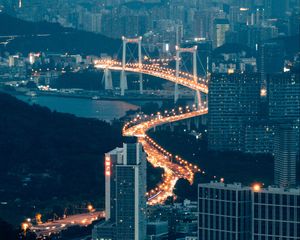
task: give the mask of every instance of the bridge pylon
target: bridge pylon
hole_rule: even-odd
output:
[[[196,83],[198,83],[197,64],[197,46],[196,46],[189,48],[182,48],[178,46],[176,46],[176,70],[175,74],[176,78],[179,78],[180,65],[181,57],[180,59],[181,53],[192,53],[193,59],[193,78]],[[196,90],[195,98],[195,102],[197,107],[200,108],[202,104],[201,101],[201,94],[199,90]],[[178,83],[175,83],[174,100],[175,104],[176,103],[179,97]]]
[[[104,86],[105,90],[113,90],[112,76],[111,71],[107,68],[105,68],[104,73]]]
[[[126,47],[128,43],[133,43],[138,44],[138,64],[139,68],[142,68],[142,37],[132,38],[127,38],[123,36],[122,39],[123,43],[122,62],[122,69],[120,79],[120,83],[121,95],[124,96],[126,88],[127,89],[128,89],[126,72],[125,73],[126,63],[126,55],[127,51],[125,50],[127,49]],[[139,88],[141,95],[143,92],[143,78],[142,73],[139,73]]]

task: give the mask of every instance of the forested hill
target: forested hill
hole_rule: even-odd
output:
[[[0,45],[0,53],[9,52],[12,54],[17,53],[22,53],[26,55],[30,52],[52,52],[87,55],[99,55],[102,53],[112,55],[116,53],[121,45],[121,39],[112,39],[99,34],[81,31],[69,28],[65,28],[56,23],[38,22],[31,22],[25,21],[15,18],[3,13],[0,13],[0,23],[6,23],[4,24],[0,24],[0,36],[14,36],[14,38],[9,40],[8,45]]]
[[[120,127],[114,127],[105,122],[94,119],[79,118],[69,114],[52,112],[47,108],[36,105],[31,106],[7,94],[0,93],[0,191],[0,202],[8,202],[8,206],[15,203],[18,198],[18,204],[24,204],[31,201],[37,202],[55,198],[59,199],[70,198],[75,199],[81,197],[87,199],[104,197],[104,169],[103,159],[105,153],[122,144],[122,140]]]
[[[37,105],[30,105],[11,96],[0,92],[0,203],[7,203],[7,205],[0,204],[0,226],[1,218],[14,224],[18,224],[26,217],[33,217],[38,210],[48,214],[52,211],[59,215],[63,214],[66,207],[70,210],[74,205],[89,202],[94,203],[96,207],[103,207],[104,187],[104,154],[118,146],[122,146],[123,140],[121,132],[122,124],[117,121],[112,125],[95,119],[79,118],[70,114],[52,112],[48,108]],[[148,164],[147,169],[147,185],[148,189],[155,187],[160,180],[163,171]]]
[[[37,23],[33,22],[25,21],[11,16],[4,13],[3,13],[1,14],[0,15],[0,22],[6,24],[0,24],[0,34],[3,35],[19,35],[40,34],[49,34],[53,33],[70,32],[74,31],[73,29],[69,28],[65,28],[56,23],[40,22]]]

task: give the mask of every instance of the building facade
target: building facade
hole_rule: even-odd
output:
[[[105,201],[106,221],[95,226],[93,232],[93,240],[97,240],[101,239],[110,240],[118,239],[122,240],[142,240],[146,239],[146,157],[141,144],[135,142],[136,138],[129,138],[128,143],[124,143],[122,148],[117,148],[106,154],[105,155]]]
[[[243,239],[248,240],[293,240],[300,239],[300,188],[286,188],[274,187],[262,188],[258,183],[250,187],[245,187],[238,183],[232,184],[227,184],[215,182],[204,184],[198,184],[198,240],[230,240],[239,240]]]
[[[283,120],[294,121],[299,127],[300,117],[300,74],[286,73],[282,73],[280,74],[273,74],[268,76],[268,87],[269,109],[269,116],[271,120]]]
[[[198,189],[198,240],[246,240],[250,239],[251,230],[250,226],[251,220],[251,189],[248,187],[244,187],[240,184],[228,184],[213,182],[206,184],[199,184]]]
[[[247,153],[256,154],[273,153],[274,149],[275,127],[278,123],[266,120],[256,120],[258,121],[247,122],[244,126],[244,133],[243,152]]]
[[[243,141],[243,130],[245,122],[256,120],[258,115],[260,98],[260,91],[259,74],[213,74],[209,84],[208,105],[209,110],[208,119],[208,146],[211,150],[226,151],[226,150],[241,151],[243,147],[242,145]]]
[[[299,158],[300,134],[300,74],[287,72],[288,73],[275,74],[269,75],[267,80],[268,82],[268,103],[269,119],[273,121],[278,121],[287,123],[291,123],[293,130],[296,134],[296,138],[295,142],[298,150],[297,149],[298,160]]]
[[[284,240],[293,240],[300,239],[300,189],[289,189],[269,187],[268,189],[264,189],[257,191],[253,191],[252,210],[252,240],[275,240],[279,239]]]

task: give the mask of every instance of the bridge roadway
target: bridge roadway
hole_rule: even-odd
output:
[[[155,64],[144,64],[140,65],[137,63],[130,63],[125,65],[124,72],[142,73],[148,75],[154,76],[160,78],[176,83],[194,90],[202,92],[207,94],[208,92],[207,83],[206,79],[200,78],[197,79],[197,83],[194,79],[193,75],[180,71],[179,73],[179,77],[176,77],[174,69],[165,68]],[[115,71],[123,71],[122,63],[114,60],[96,60],[94,66],[98,69],[107,69]]]
[[[192,185],[195,173],[202,171],[195,165],[191,164],[178,156],[174,156],[164,149],[146,134],[148,130],[157,126],[164,124],[187,119],[203,115],[208,113],[208,109],[200,106],[191,108],[188,106],[184,108],[179,107],[178,111],[174,109],[168,112],[153,114],[151,116],[143,115],[139,115],[134,119],[123,126],[123,136],[134,136],[138,137],[138,141],[142,144],[147,156],[147,160],[155,167],[160,167],[164,169],[164,172],[162,180],[156,188],[147,193],[148,203],[150,205],[160,204],[166,201],[169,196],[174,196],[173,190],[178,179],[182,178],[188,180]],[[207,80],[200,78],[195,79],[193,75],[180,71],[177,77],[176,74],[176,70],[165,68],[155,64],[142,64],[134,63],[126,64],[124,68],[122,67],[122,63],[114,60],[109,60],[103,59],[95,62],[95,68],[102,69],[107,69],[115,71],[121,71],[146,74],[157,77],[182,85],[196,91],[208,94]]]
[[[151,116],[137,116],[136,118],[124,125],[123,132],[124,136],[137,136],[139,141],[143,146],[145,152],[146,152],[148,161],[155,167],[160,167],[164,169],[164,173],[162,181],[156,188],[147,193],[148,200],[148,204],[152,205],[164,202],[169,196],[173,196],[173,189],[178,179],[183,178],[187,180],[192,184],[194,178],[194,174],[202,171],[195,165],[193,165],[181,158],[173,155],[164,149],[146,134],[147,130],[166,123],[169,123],[207,114],[208,109],[204,108],[200,110],[187,108],[185,109],[180,108],[178,113],[174,110],[169,112],[165,112],[164,115],[159,114]]]

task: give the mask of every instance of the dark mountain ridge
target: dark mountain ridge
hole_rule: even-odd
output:
[[[105,53],[111,55],[115,54],[121,46],[121,39],[112,39],[99,34],[81,31],[70,28],[65,28],[56,23],[40,22],[30,22],[15,18],[6,14],[0,12],[0,23],[5,23],[0,25],[0,35],[5,36],[11,36],[14,38],[9,40],[8,44],[4,45],[0,45],[0,53],[7,52],[12,54],[17,53],[22,53],[26,55],[30,52],[52,52],[87,55],[100,55],[101,53]]]

